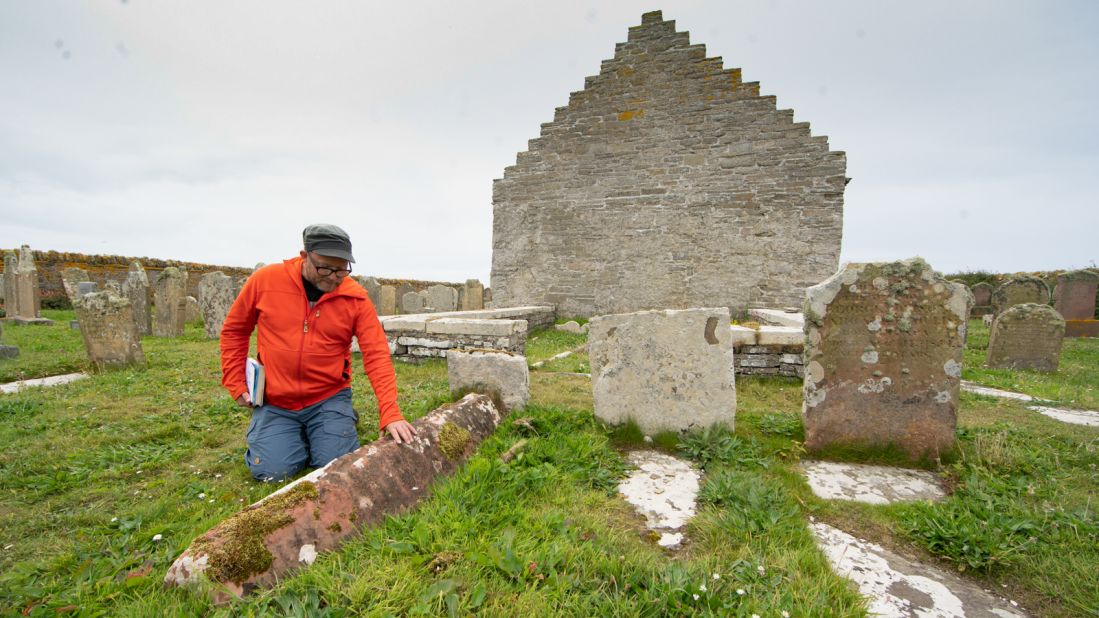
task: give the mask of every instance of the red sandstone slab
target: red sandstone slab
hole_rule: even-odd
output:
[[[1090,320],[1066,320],[1064,337],[1099,337],[1099,320],[1092,319]]]
[[[346,538],[357,535],[362,527],[380,523],[385,516],[409,510],[428,494],[429,485],[439,476],[451,474],[499,424],[503,415],[500,408],[486,395],[470,394],[457,402],[438,409],[413,423],[418,434],[411,444],[398,444],[386,438],[369,444],[288,485],[219,524],[197,540],[171,565],[164,580],[167,585],[190,585],[205,581],[217,584],[210,588],[215,602],[223,602],[261,587],[270,587],[289,572],[312,563],[320,552],[336,549]]]

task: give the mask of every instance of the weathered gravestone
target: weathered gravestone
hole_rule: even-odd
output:
[[[1023,275],[1010,280],[1002,284],[994,290],[992,297],[993,313],[998,316],[1012,306],[1019,304],[1029,303],[1048,304],[1050,297],[1049,286],[1039,278]]]
[[[98,292],[98,284],[93,281],[81,281],[76,283],[76,292],[73,297],[73,301],[77,297]]]
[[[213,271],[203,276],[200,281],[199,288],[199,303],[204,323],[205,335],[210,339],[218,339],[225,319],[237,295],[233,279],[220,271]]]
[[[594,317],[589,323],[589,347],[595,415],[611,425],[634,421],[646,435],[667,431],[684,431],[718,425],[733,427],[736,409],[736,395],[734,377],[734,355],[730,330],[730,314],[728,308],[698,308],[683,310],[659,310]]]
[[[970,288],[974,296],[974,304],[971,310],[971,317],[977,317],[983,316],[992,312],[991,300],[994,289],[992,285],[986,282],[978,282]]]
[[[5,311],[7,317],[13,317],[15,313],[16,294],[15,289],[15,274],[17,269],[18,259],[14,253],[10,251],[5,251],[4,256],[3,291],[4,295]]]
[[[187,273],[175,267],[167,267],[158,275],[155,286],[154,299],[156,309],[153,324],[153,335],[160,337],[177,337],[183,334],[186,316],[186,295]]]
[[[422,294],[415,292],[406,292],[401,298],[401,312],[405,314],[423,313],[425,306],[425,298]]]
[[[371,302],[377,311],[380,304],[380,290],[381,286],[378,280],[372,276],[367,277],[357,277],[356,279],[365,290]]]
[[[1099,289],[1099,273],[1089,270],[1078,270],[1064,273],[1059,276],[1054,295],[1054,308],[1065,318],[1065,337],[1099,337],[1099,320],[1095,319],[1097,287]]]
[[[835,443],[874,446],[897,445],[913,458],[934,457],[953,446],[969,297],[964,285],[947,282],[920,258],[900,262],[848,264],[834,276],[807,290],[805,312],[806,341],[803,415],[806,447],[813,452]]]
[[[458,294],[456,290],[448,286],[438,285],[432,285],[426,291],[426,306],[437,312],[454,311],[457,307],[457,300]]]
[[[468,279],[463,286],[461,309],[466,311],[471,310],[480,310],[484,309],[484,285],[477,279]]]
[[[142,336],[151,334],[152,330],[151,314],[152,302],[152,294],[147,275],[142,266],[139,262],[135,261],[130,264],[127,277],[122,284],[122,294],[131,302],[131,309],[138,332]]]
[[[379,292],[379,305],[377,311],[379,315],[393,315],[397,313],[396,300],[396,287],[389,285],[381,285]]]
[[[401,282],[396,288],[395,296],[398,308],[401,313],[410,313],[404,310],[404,299],[407,294],[416,292],[415,288],[407,282]],[[422,308],[414,312],[417,313],[422,312]]]
[[[190,323],[202,321],[201,307],[197,299],[192,296],[186,296],[185,301],[185,323]]]
[[[133,319],[129,300],[106,291],[77,296],[72,302],[89,358],[98,369],[111,366],[125,366],[144,363],[145,359],[140,341],[140,337]]]
[[[79,283],[84,282],[90,282],[91,280],[87,272],[83,269],[75,267],[70,267],[62,270],[61,275],[63,289],[70,301],[73,301],[79,293]]]
[[[987,363],[990,368],[1029,369],[1045,372],[1055,372],[1058,367],[1065,329],[1065,321],[1055,309],[1046,304],[1026,303],[1011,307],[996,318],[992,326],[987,355]]]
[[[464,350],[450,349],[446,354],[448,378],[451,393],[476,392],[498,396],[509,412],[525,407],[529,399],[530,390],[529,381],[529,370],[525,356],[494,350]]]
[[[500,423],[504,415],[487,395],[470,394],[457,402],[438,409],[412,423],[417,432],[411,444],[400,444],[384,438],[343,456],[234,515],[195,540],[169,568],[164,580],[169,585],[216,584],[198,587],[199,591],[213,595],[215,602],[223,602],[262,587],[273,586],[290,571],[313,564],[319,553],[337,548],[345,539],[358,535],[360,528],[381,524],[387,516],[405,512],[429,494],[430,485],[440,476],[451,474]]]
[[[122,289],[120,283],[116,281],[107,280],[104,285],[104,290],[109,291],[113,293],[117,296],[122,296]]]
[[[37,269],[34,260],[33,252],[28,245],[24,245],[18,250],[14,269],[13,290],[13,303],[7,317],[14,317],[18,321],[26,321],[34,323],[47,323],[51,321],[41,318],[40,310],[40,296]],[[5,300],[6,306],[11,301]]]

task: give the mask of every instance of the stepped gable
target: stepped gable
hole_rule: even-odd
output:
[[[590,315],[651,309],[726,306],[739,314],[749,307],[798,305],[806,289],[838,270],[846,161],[844,153],[830,151],[826,136],[812,136],[807,122],[794,122],[793,111],[777,109],[775,96],[761,96],[758,82],[743,82],[740,69],[724,69],[721,57],[707,58],[704,45],[690,43],[688,32],[680,32],[657,11],[642,15],[642,25],[630,28],[628,42],[617,44],[614,57],[603,62],[599,75],[586,78],[584,90],[572,93],[567,106],[561,107],[493,187],[494,224],[491,286],[496,307],[554,303],[562,315]]]

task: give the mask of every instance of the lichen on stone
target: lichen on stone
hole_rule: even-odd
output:
[[[439,434],[439,446],[440,450],[446,458],[452,461],[459,459],[464,452],[470,441],[471,436],[469,431],[453,423],[448,421],[441,428]]]
[[[304,501],[317,499],[318,495],[317,487],[311,482],[301,482],[287,491],[273,496],[257,505],[250,507],[228,519],[194,542],[190,550],[193,555],[204,554],[208,556],[208,564],[205,574],[208,579],[219,582],[231,581],[240,584],[253,574],[264,572],[271,567],[274,558],[263,542],[265,536],[293,522],[293,517],[287,512]]]

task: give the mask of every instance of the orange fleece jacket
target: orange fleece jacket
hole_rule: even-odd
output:
[[[351,385],[351,335],[358,337],[364,367],[379,404],[380,428],[403,418],[398,408],[396,380],[387,339],[374,307],[360,284],[347,276],[334,291],[326,293],[310,309],[301,278],[302,258],[297,257],[258,269],[246,282],[227,315],[220,336],[222,383],[234,400],[246,391],[245,368],[251,334],[257,328],[258,360],[264,366],[266,377],[265,402],[294,412],[323,400]]]

